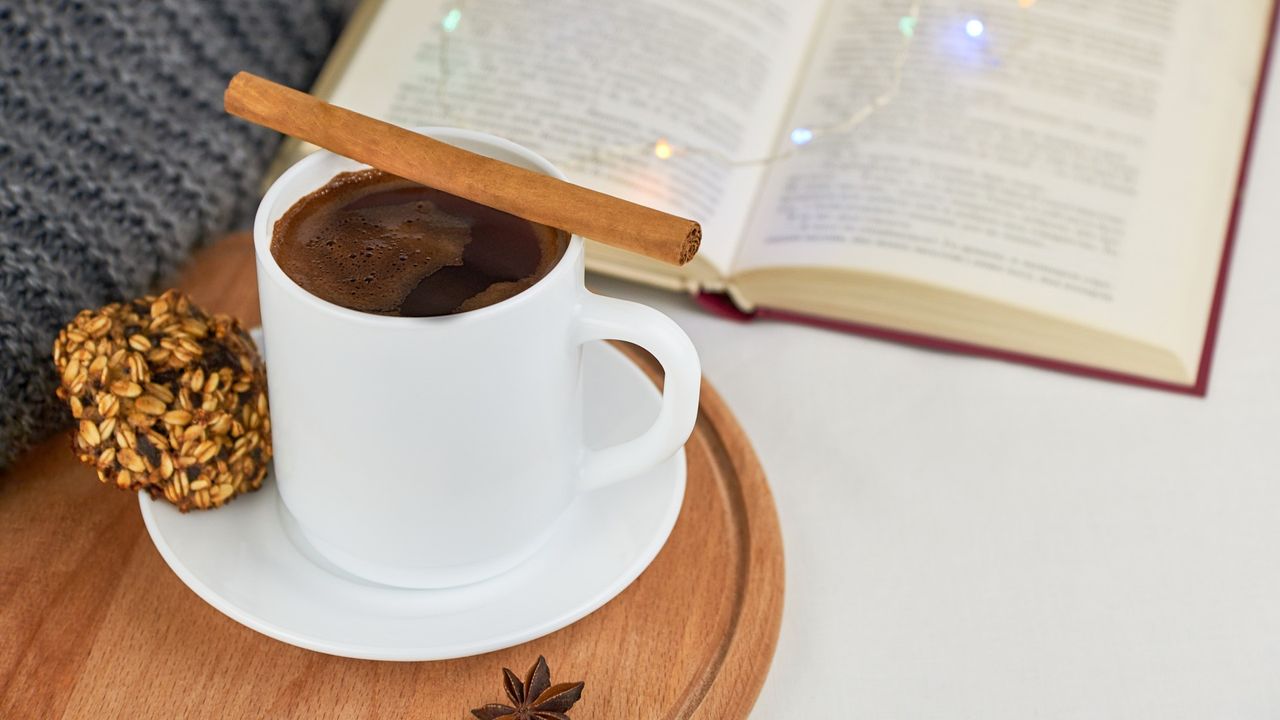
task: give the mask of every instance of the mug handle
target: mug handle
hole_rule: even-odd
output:
[[[577,321],[577,342],[582,343],[599,340],[625,340],[639,345],[656,357],[666,374],[661,407],[657,418],[647,430],[637,437],[602,449],[585,451],[579,483],[582,490],[596,489],[639,474],[674,454],[688,438],[696,420],[699,398],[701,375],[700,362],[691,340],[675,322],[661,312],[644,305],[585,292],[579,307]]]

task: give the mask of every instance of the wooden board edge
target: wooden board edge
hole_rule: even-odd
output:
[[[702,432],[714,433],[717,437],[706,445],[724,455],[718,462],[730,464],[739,481],[738,488],[726,488],[741,524],[739,531],[746,550],[742,596],[729,638],[708,685],[697,688],[672,717],[699,720],[721,720],[725,718],[746,718],[754,706],[769,672],[780,632],[785,591],[785,563],[780,524],[775,504],[762,467],[745,433],[717,391],[704,379],[702,383],[698,423]],[[614,343],[658,384],[662,378],[661,369],[652,357],[630,345]]]
[[[723,399],[708,383],[703,382],[700,414],[706,415],[721,441],[715,445],[728,455],[740,482],[735,500],[745,525],[743,529],[748,550],[744,599],[740,607],[737,626],[730,640],[725,659],[703,701],[691,717],[700,720],[748,716],[767,678],[779,637],[785,593],[785,563],[780,524],[775,504],[762,467],[747,437]]]

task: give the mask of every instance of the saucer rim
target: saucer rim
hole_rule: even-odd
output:
[[[502,635],[464,643],[397,648],[326,641],[322,638],[299,634],[258,618],[224,597],[197,577],[180,559],[156,524],[155,513],[158,502],[145,493],[138,493],[140,511],[150,539],[168,566],[188,588],[217,611],[251,630],[294,646],[331,655],[356,659],[411,662],[445,660],[474,656],[503,649],[534,640],[566,627],[591,614],[625,591],[652,563],[669,539],[683,507],[688,473],[686,448],[682,445],[676,453],[659,463],[658,468],[670,464],[675,477],[664,515],[657,525],[648,544],[636,554],[635,559],[606,586],[588,599],[570,604],[574,607],[567,612],[556,614],[536,625]],[[601,344],[608,362],[617,362],[625,365],[630,373],[655,393],[660,392],[648,376],[620,350],[607,344]],[[376,588],[414,594],[436,592],[429,589]],[[274,482],[256,492],[273,492],[280,501]],[[297,551],[300,561],[312,563],[301,551]],[[339,579],[356,587],[361,585],[335,575]],[[468,586],[446,589],[455,592]],[[545,545],[533,554],[545,552]],[[635,477],[621,482],[635,482]]]

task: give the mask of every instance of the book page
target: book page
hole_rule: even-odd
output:
[[[772,168],[734,272],[771,267],[840,266],[910,279],[985,297],[1167,346],[1189,359],[1197,360],[1243,151],[1269,16],[1268,0],[1205,3],[1186,0],[1129,0],[1119,3],[1049,0],[1014,2],[955,4],[924,2],[911,31],[899,86],[893,91],[892,66],[904,43],[902,16],[909,2],[836,3],[831,10],[788,127],[838,126],[881,93],[887,103],[854,130],[822,134]]]
[[[699,255],[725,275],[763,172],[759,166],[736,166],[726,160],[767,155],[782,119],[818,12],[819,0],[788,2],[784,0],[630,0],[624,3],[599,3],[592,0],[479,0],[445,4],[412,0],[384,0],[364,40],[331,95],[332,102],[403,125],[447,125],[491,132],[531,148],[562,168],[575,182],[702,222],[705,238]],[[654,151],[660,139],[673,151],[663,160]]]

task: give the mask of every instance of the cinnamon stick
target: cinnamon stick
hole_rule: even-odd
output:
[[[307,94],[242,71],[230,81],[223,100],[227,112],[387,172],[511,214],[674,265],[683,265],[693,258],[700,245],[701,229],[698,223],[458,148],[391,124],[325,102]]]

